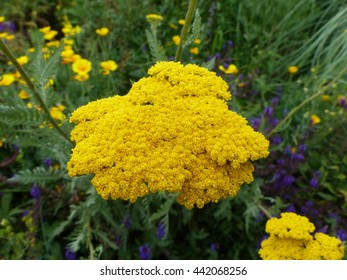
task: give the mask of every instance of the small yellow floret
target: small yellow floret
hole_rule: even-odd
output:
[[[109,33],[109,29],[107,27],[103,27],[98,29],[97,28],[96,32],[98,35],[103,37],[107,35]]]

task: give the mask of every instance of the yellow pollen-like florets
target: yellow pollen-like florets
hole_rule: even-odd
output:
[[[116,96],[95,101],[79,108],[72,114],[70,121],[77,124],[70,137],[77,143],[67,167],[70,175],[95,174],[92,182],[99,194],[105,199],[124,199],[133,202],[140,197],[160,191],[165,191],[179,193],[178,202],[190,209],[195,205],[200,208],[210,202],[215,202],[228,196],[235,196],[243,183],[250,183],[253,179],[252,173],[253,167],[251,161],[267,156],[269,143],[262,134],[254,131],[244,118],[229,110],[226,101],[232,98],[227,85],[222,78],[202,67],[191,64],[185,66],[177,62],[159,62],[148,70],[149,77],[141,79],[133,85],[127,96]]]
[[[315,233],[315,236],[311,235],[315,228],[314,226],[306,217],[298,215],[294,213],[282,213],[280,218],[271,218],[266,225],[266,232],[270,234],[269,238],[268,238],[262,242],[259,254],[262,259],[269,260],[338,260],[343,258],[345,248],[340,240],[334,237],[329,236],[323,233]]]

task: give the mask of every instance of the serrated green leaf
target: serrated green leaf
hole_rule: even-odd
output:
[[[146,35],[150,50],[150,52],[155,62],[160,61],[166,61],[167,59],[163,48],[158,42],[155,34],[154,34],[148,30],[146,30]]]
[[[66,172],[62,170],[48,170],[42,167],[36,167],[35,169],[31,170],[26,170],[20,171],[12,178],[9,181],[18,183],[27,184],[35,183],[40,184],[44,184],[49,182],[53,182],[61,179],[65,177],[66,176]]]
[[[208,70],[212,70],[214,68],[215,62],[215,57],[212,58],[212,59],[206,62],[202,63],[202,67],[204,67],[208,69]]]
[[[27,107],[21,106],[20,105],[12,106],[0,105],[0,122],[11,126],[16,125],[29,125],[36,126],[42,123],[45,119],[45,118],[44,114],[40,111],[35,109],[31,109]]]

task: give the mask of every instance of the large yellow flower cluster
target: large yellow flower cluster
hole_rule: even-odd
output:
[[[323,233],[315,233],[314,237],[311,234],[315,229],[314,225],[305,217],[292,213],[282,213],[280,218],[273,218],[268,221],[266,225],[266,232],[270,234],[269,238],[262,242],[259,254],[262,259],[269,260],[338,260],[343,258],[345,248],[340,240],[334,237],[329,236]]]
[[[70,121],[78,124],[71,133],[71,139],[76,142],[68,167],[69,175],[95,174],[92,182],[99,194],[105,199],[123,199],[133,202],[138,198],[154,192],[163,191],[179,193],[177,201],[190,209],[195,205],[200,208],[210,202],[215,202],[230,195],[234,197],[243,183],[250,183],[253,179],[252,172],[254,167],[250,161],[267,156],[269,143],[262,134],[254,131],[244,118],[229,110],[225,100],[231,99],[231,95],[228,91],[228,85],[220,77],[204,68],[191,64],[185,66],[177,62],[159,62],[148,70],[150,77],[143,78],[134,84],[126,96],[116,96],[92,102],[79,108],[72,114]]]

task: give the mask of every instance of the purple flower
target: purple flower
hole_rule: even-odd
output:
[[[27,209],[23,211],[22,216],[23,217],[27,216],[28,214],[29,216],[30,211]]]
[[[159,223],[156,234],[157,234],[157,238],[160,240],[166,235],[166,231],[164,223],[162,221],[160,222]]]
[[[281,86],[277,86],[276,89],[276,94],[280,95],[283,91],[283,87],[280,85]]]
[[[270,107],[265,107],[264,112],[265,117],[269,117],[273,115],[273,107],[272,107],[268,106]]]
[[[347,99],[344,97],[340,97],[338,101],[339,105],[340,106],[345,109],[347,109]]]
[[[300,153],[304,153],[307,149],[307,146],[304,144],[300,144],[298,148],[298,150]]]
[[[220,249],[220,243],[212,243],[210,246],[210,250],[214,252],[218,252]]]
[[[290,204],[286,211],[287,212],[294,212],[295,213],[297,211],[294,205],[292,204]]]
[[[292,153],[291,158],[292,160],[297,161],[303,161],[305,159],[304,155],[300,153],[294,153],[296,152]]]
[[[31,189],[30,193],[33,199],[39,199],[41,195],[41,191],[38,185],[37,184],[33,184],[32,188]]]
[[[260,126],[261,120],[260,118],[256,118],[250,121],[251,125],[252,126],[254,130],[258,130]]]
[[[229,40],[227,41],[227,45],[230,49],[233,45],[233,44],[232,40]]]
[[[76,255],[75,252],[73,252],[70,248],[66,247],[65,250],[65,259],[68,260],[74,260],[76,259]]]
[[[271,118],[269,121],[271,126],[273,126],[273,127],[278,125],[279,121],[277,118]]]
[[[279,97],[274,97],[271,101],[272,106],[277,106],[279,102],[280,98],[279,100]]]
[[[347,238],[347,231],[344,229],[339,229],[336,234],[337,238],[338,238],[342,241],[345,241]]]
[[[276,136],[272,137],[271,141],[273,145],[278,145],[282,142],[282,138],[278,135],[274,135]]]
[[[295,178],[292,176],[287,174],[287,175],[284,176],[283,181],[283,182],[285,186],[289,186],[293,184],[295,182]]]
[[[48,158],[45,158],[43,162],[45,167],[47,168],[51,167],[53,163],[52,159]]]
[[[147,245],[149,244],[145,244],[145,245],[139,247],[139,255],[141,260],[148,260],[150,259],[150,255],[151,251],[149,246]]]
[[[288,144],[284,149],[284,154],[286,155],[290,155],[291,153],[291,148]]]
[[[318,188],[320,184],[319,185],[319,180],[317,178],[313,177],[313,179],[312,177],[309,183],[310,186],[314,188]]]
[[[217,60],[221,58],[221,55],[218,51],[215,55],[215,59]]]

